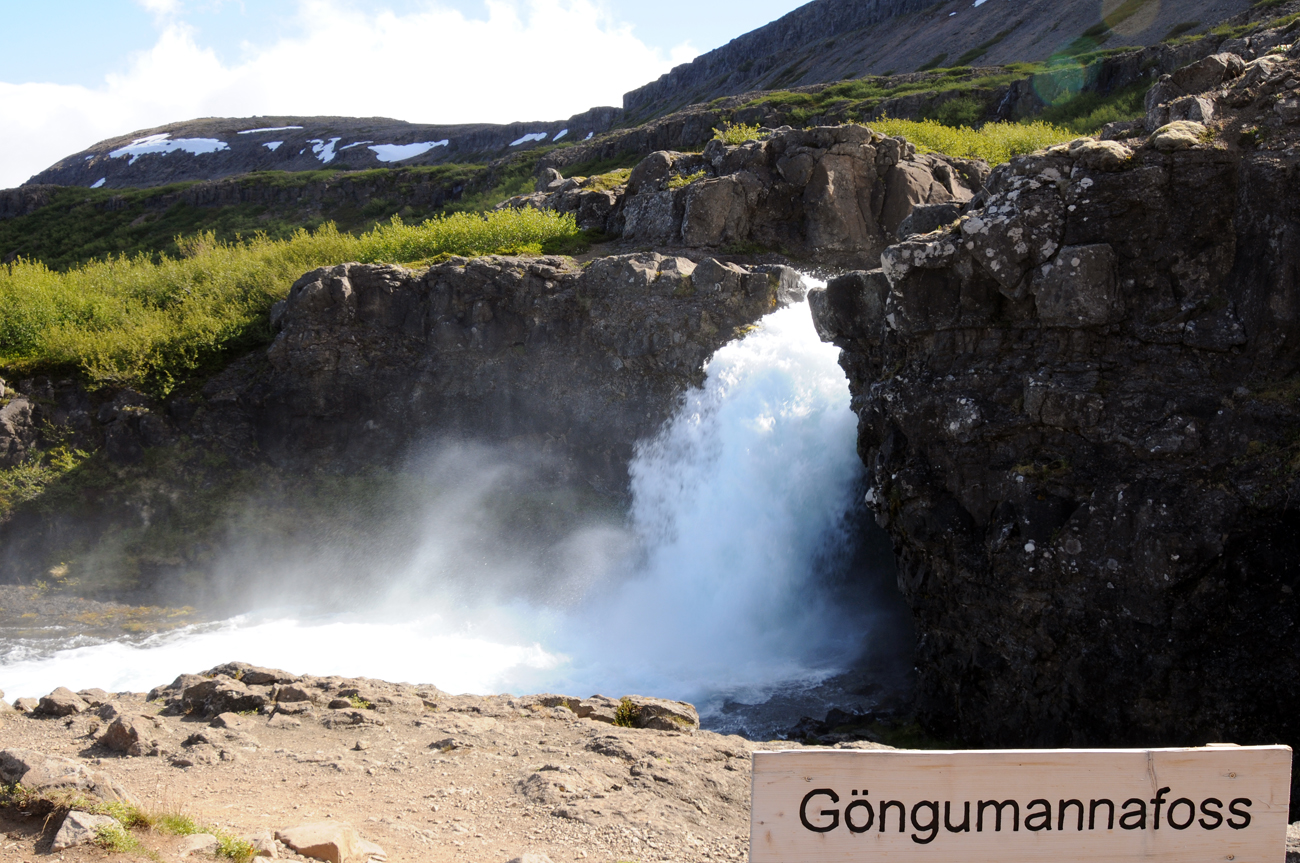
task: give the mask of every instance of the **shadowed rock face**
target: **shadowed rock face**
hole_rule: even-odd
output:
[[[1300,581],[1300,465],[1295,444],[1300,386],[1300,249],[1296,150],[1197,146],[1168,154],[1147,146],[1134,152],[1082,142],[1004,165],[990,177],[988,203],[950,228],[911,238],[884,251],[880,270],[847,274],[811,297],[822,336],[842,347],[860,425],[859,450],[873,480],[869,499],[895,543],[901,588],[918,621],[921,708],[928,724],[985,745],[1078,745],[1300,742],[1295,693],[1300,674],[1296,635]],[[1255,104],[1281,137],[1292,137],[1271,107],[1289,72],[1282,64],[1208,97],[1220,104]]]
[[[704,361],[742,326],[802,294],[798,274],[784,266],[748,270],[707,258],[698,262],[648,253],[601,259],[582,269],[568,258],[515,259],[505,258],[454,259],[420,274],[388,266],[350,264],[314,271],[301,278],[272,316],[280,331],[259,372],[248,363],[236,366],[207,385],[208,408],[195,419],[205,438],[232,441],[253,437],[273,462],[284,465],[365,464],[401,454],[405,447],[431,435],[462,435],[490,441],[530,442],[567,459],[574,476],[615,491],[623,486],[634,442],[657,429],[685,388],[702,380]]]

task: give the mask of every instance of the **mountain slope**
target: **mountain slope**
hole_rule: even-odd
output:
[[[143,188],[184,181],[211,180],[257,171],[309,171],[328,169],[402,168],[465,162],[481,163],[545,142],[581,140],[606,131],[621,112],[616,108],[596,108],[563,121],[505,124],[427,125],[382,118],[301,117],[206,118],[174,123],[109,139],[65,158],[30,179],[26,185],[44,184],[98,188]]]
[[[868,0],[816,0],[701,57],[624,96],[627,120],[643,120],[689,104],[747,91],[785,88],[878,74],[903,73],[936,66],[985,65],[1044,60],[1061,52],[1080,53],[1103,48],[1154,44],[1174,32],[1202,32],[1251,6],[1250,0],[1180,0],[1176,3],[1153,0],[974,0]]]

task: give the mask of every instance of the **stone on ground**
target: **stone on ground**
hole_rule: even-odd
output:
[[[192,854],[212,855],[216,853],[219,844],[216,836],[208,833],[198,833],[182,837],[181,841],[178,847],[178,856],[185,858]]]
[[[1172,152],[1192,148],[1201,142],[1208,129],[1203,124],[1192,121],[1177,121],[1163,126],[1155,131],[1148,142],[1155,148],[1164,152]]]
[[[276,832],[274,837],[298,854],[333,863],[363,863],[376,857],[383,858],[385,854],[380,847],[361,838],[355,829],[345,822],[320,822],[287,828]]]
[[[97,815],[74,810],[67,813],[51,845],[51,852],[58,852],[76,846],[89,843],[95,840],[99,830],[105,827],[120,826],[119,822],[109,816]]]
[[[161,754],[170,735],[167,727],[163,721],[154,717],[139,715],[118,715],[99,739],[100,744],[115,751],[134,756],[157,755]]]
[[[62,717],[82,712],[88,708],[87,703],[76,694],[65,687],[59,687],[46,696],[41,698],[34,712],[47,716]]]
[[[525,853],[507,862],[509,863],[552,863],[551,859],[545,854],[529,853]]]
[[[14,748],[0,751],[0,783],[9,784],[21,783],[27,789],[42,794],[66,791],[76,792],[105,801],[117,801],[134,802],[132,795],[105,773],[92,769],[72,759],[46,755],[35,750]]]

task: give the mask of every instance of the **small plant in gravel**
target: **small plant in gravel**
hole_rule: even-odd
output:
[[[351,695],[348,699],[354,708],[359,709],[373,709],[373,704],[357,695]]]

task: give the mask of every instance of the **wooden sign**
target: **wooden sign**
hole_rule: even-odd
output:
[[[906,861],[910,863],[1050,863],[1056,861],[1207,863],[1282,863],[1285,857],[1292,753],[1288,746],[1216,746],[1193,749],[1117,750],[901,751],[810,750],[753,753],[750,860],[754,863],[792,863],[796,861]]]

